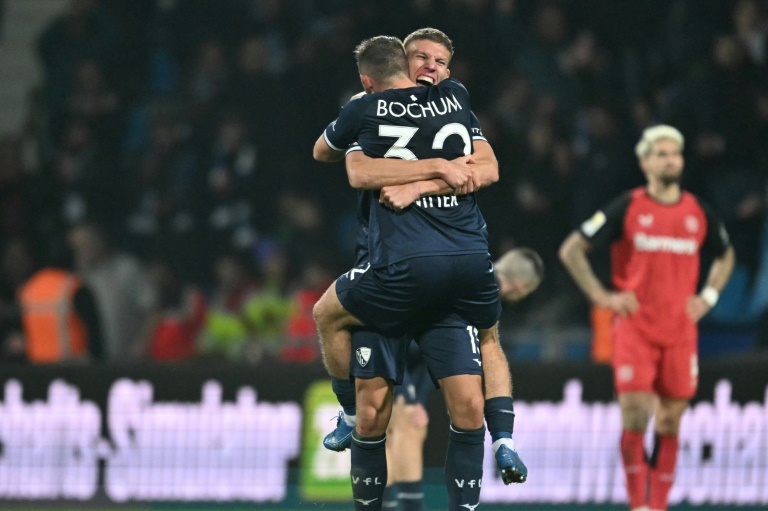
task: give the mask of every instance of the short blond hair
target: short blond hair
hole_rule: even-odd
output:
[[[677,142],[682,150],[684,146],[684,138],[681,132],[677,129],[668,125],[657,125],[644,130],[640,139],[635,148],[635,153],[639,159],[644,159],[649,156],[655,143],[663,139],[668,139]]]

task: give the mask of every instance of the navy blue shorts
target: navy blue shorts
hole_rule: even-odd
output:
[[[398,386],[403,382],[403,374],[405,369],[408,346],[411,342],[410,337],[404,336],[399,337],[387,336],[375,330],[364,328],[353,331],[352,336],[352,356],[350,362],[350,376],[358,378],[367,378],[380,377],[392,381]]]
[[[427,366],[434,385],[438,387],[438,380],[451,376],[467,374],[483,376],[483,372],[478,329],[455,318],[451,321],[442,322],[418,334],[416,339]]]
[[[411,343],[408,353],[407,360],[407,366],[403,378],[402,384],[396,387],[394,393],[396,398],[401,395],[404,397],[406,403],[411,404],[419,403],[426,408],[429,397],[436,387],[431,377],[425,360],[416,343]]]
[[[372,268],[368,265],[360,266],[340,276],[336,282],[336,293],[344,308],[368,326],[389,334],[397,335],[422,330],[442,318],[454,314],[466,322],[479,328],[489,328],[497,322],[501,309],[498,286],[494,277],[493,264],[489,254],[417,257],[398,262],[383,268]]]

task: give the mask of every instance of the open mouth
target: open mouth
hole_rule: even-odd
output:
[[[420,76],[416,78],[416,83],[423,86],[430,86],[434,85],[434,80],[432,77],[426,76]]]

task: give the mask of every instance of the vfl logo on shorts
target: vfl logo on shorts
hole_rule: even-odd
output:
[[[356,349],[356,356],[357,360],[361,367],[365,367],[370,359],[371,353],[371,349],[366,347]]]

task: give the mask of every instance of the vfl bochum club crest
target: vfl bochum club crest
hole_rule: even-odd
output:
[[[366,347],[361,347],[356,350],[356,356],[359,363],[361,367],[365,367],[370,359],[371,353],[371,349]]]

